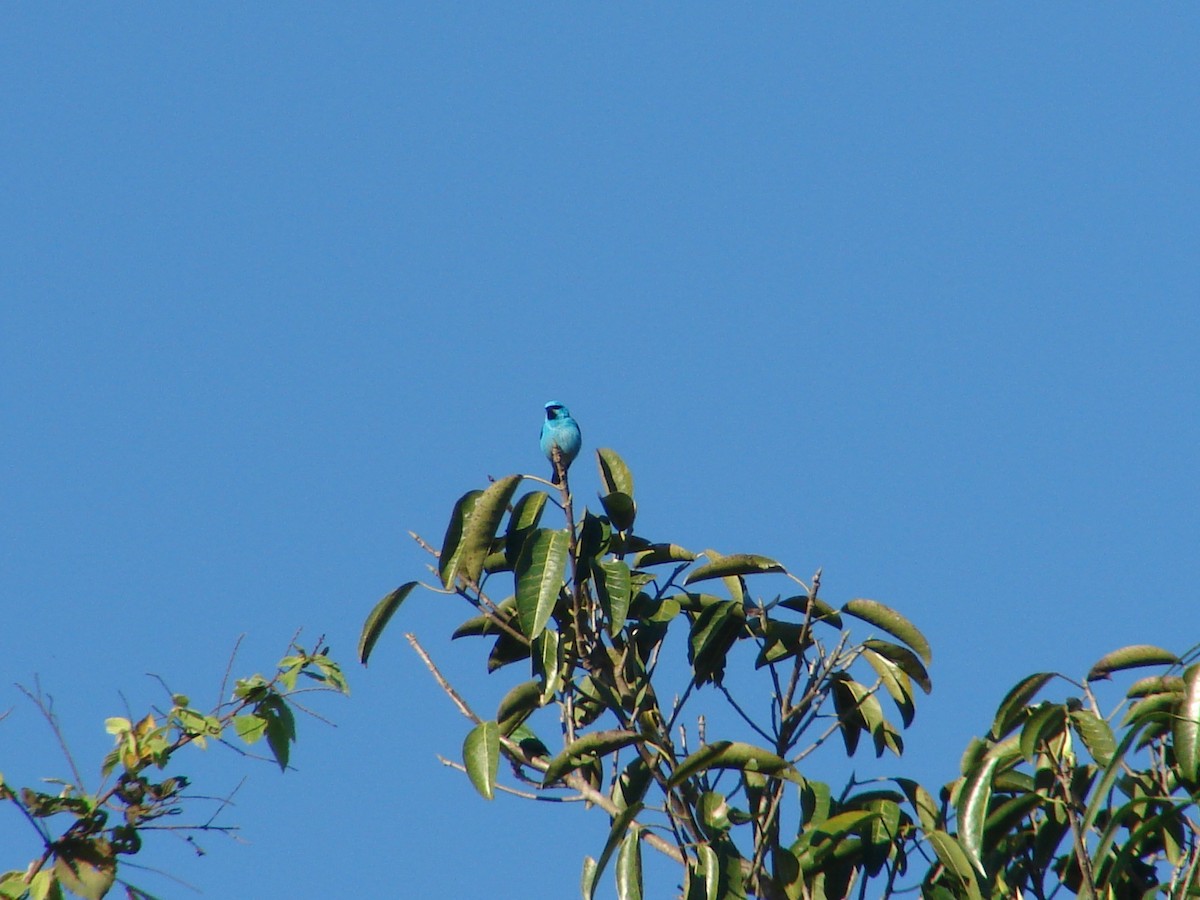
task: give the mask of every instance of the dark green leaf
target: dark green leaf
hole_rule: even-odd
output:
[[[391,618],[418,582],[413,581],[405,583],[378,602],[365,621],[358,645],[358,656],[362,664],[366,665],[369,657],[379,637]]]
[[[633,558],[635,567],[639,568],[675,562],[690,562],[695,560],[696,555],[678,545],[665,543],[658,543],[636,553]]]
[[[958,827],[958,840],[976,870],[986,876],[982,862],[984,827],[992,792],[992,776],[999,762],[999,757],[992,753],[987,753],[978,769],[968,775],[959,796],[957,807]]]
[[[1173,727],[1174,749],[1177,762],[1182,780],[1194,786],[1200,773],[1200,664],[1192,664],[1183,675],[1184,695],[1175,718]]]
[[[630,495],[619,491],[606,494],[600,498],[603,507],[614,528],[622,532],[628,531],[632,526],[636,517],[636,503]]]
[[[710,561],[694,569],[685,580],[685,586],[704,580],[759,573],[774,573],[786,571],[782,565],[768,557],[752,554],[721,555],[710,549],[704,553]]]
[[[948,871],[965,889],[967,900],[983,900],[971,861],[958,842],[950,835],[943,831],[935,830],[927,834],[928,840],[938,858]]]
[[[531,639],[536,638],[544,628],[552,613],[562,587],[568,552],[568,536],[564,531],[540,529],[526,539],[516,567],[516,601],[522,632]]]
[[[913,692],[910,678],[907,673],[893,662],[870,649],[864,649],[863,657],[876,672],[882,684],[892,698],[900,714],[905,727],[911,725],[915,712],[912,696]]]
[[[531,713],[542,705],[542,686],[540,681],[535,679],[519,684],[510,690],[501,701],[497,709],[496,718],[500,735],[508,736],[527,719]]]
[[[812,605],[812,613],[810,618],[811,622],[823,622],[838,629],[842,628],[842,621],[840,613],[834,608],[819,598],[812,600],[806,595],[799,595],[781,601],[779,605],[807,616],[808,607]]]
[[[1065,730],[1067,719],[1067,711],[1064,705],[1044,703],[1034,709],[1022,728],[1020,739],[1021,755],[1028,761],[1032,762],[1045,744],[1061,734]]]
[[[621,842],[616,867],[615,876],[618,900],[643,900],[643,882],[641,852],[640,831],[639,827],[630,827]]]
[[[462,751],[464,764],[471,782],[479,793],[487,800],[493,800],[497,780],[499,757],[499,739],[500,731],[497,721],[486,721],[480,723],[471,730],[465,738]]]
[[[538,526],[548,498],[547,493],[540,491],[532,491],[522,497],[515,503],[507,525],[504,546],[505,557],[508,568],[514,568],[522,546],[525,540]]]
[[[694,678],[698,686],[711,681],[719,685],[723,679],[727,654],[740,635],[745,623],[745,613],[743,607],[734,601],[722,601],[705,605],[695,617],[690,629],[688,659],[694,670]]]
[[[606,844],[596,864],[588,886],[592,893],[587,896],[586,900],[591,900],[600,877],[613,853],[623,841],[627,832],[634,823],[637,815],[642,811],[643,807],[642,803],[636,803],[627,808],[614,818]]]
[[[673,787],[702,772],[712,769],[732,769],[772,776],[798,782],[799,776],[793,767],[783,759],[769,750],[740,742],[718,741],[703,746],[679,763],[669,780],[669,786]]]
[[[875,639],[868,639],[863,642],[863,646],[878,653],[894,663],[912,678],[922,689],[927,694],[931,693],[932,687],[930,678],[925,667],[913,652],[899,645]]]
[[[991,732],[992,738],[999,740],[1005,737],[1022,722],[1026,714],[1026,706],[1048,682],[1056,677],[1056,673],[1042,672],[1028,676],[1014,686],[1003,699],[996,712]]]
[[[596,564],[596,585],[600,600],[608,625],[609,634],[616,636],[624,627],[631,600],[631,575],[629,566],[621,560],[609,560]]]
[[[854,599],[842,606],[842,612],[872,624],[899,639],[912,648],[927,665],[931,663],[931,652],[928,642],[920,631],[907,619],[898,612],[876,601],[867,599]]]
[[[483,495],[483,491],[473,490],[463,495],[456,503],[452,511],[452,515],[445,534],[439,556],[439,575],[444,586],[448,588],[454,585],[456,579],[463,545],[462,540],[464,530],[478,500]]]
[[[568,773],[590,761],[636,742],[643,740],[642,736],[634,732],[622,729],[614,729],[605,731],[593,732],[578,738],[552,759],[543,777],[543,785],[547,786],[562,779]]]
[[[457,563],[457,574],[469,584],[478,583],[486,558],[491,551],[493,539],[507,510],[509,502],[522,478],[522,475],[510,475],[491,484],[477,499],[470,515],[466,520],[463,528]]]
[[[632,497],[634,493],[634,484],[630,470],[620,456],[614,451],[608,448],[600,448],[596,452],[601,480],[605,487],[606,493],[620,492]]]
[[[1116,751],[1116,741],[1111,728],[1107,722],[1088,710],[1079,709],[1070,712],[1070,719],[1073,727],[1090,754],[1102,766],[1107,766]]]
[[[1181,661],[1173,653],[1153,645],[1131,645],[1109,653],[1096,662],[1086,676],[1088,681],[1107,678],[1115,671],[1160,664],[1177,664]]]

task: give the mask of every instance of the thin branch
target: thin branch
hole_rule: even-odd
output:
[[[49,725],[66,759],[73,774],[76,788],[82,793],[86,793],[82,776],[78,767],[67,745],[66,741],[53,710],[53,697],[45,699],[40,685],[40,679],[35,674],[36,695],[20,684],[15,685],[23,694],[35,704]]]
[[[480,724],[483,720],[471,710],[468,704],[449,683],[441,673],[428,654],[420,644],[414,633],[406,633],[405,637],[429,670],[439,685],[450,698],[464,716],[476,724]]]

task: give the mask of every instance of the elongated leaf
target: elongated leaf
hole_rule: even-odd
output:
[[[532,650],[532,657],[534,665],[534,672],[541,680],[541,690],[540,699],[542,704],[550,702],[562,684],[562,670],[563,660],[562,643],[557,631],[548,628],[543,630],[535,641]]]
[[[524,495],[514,505],[506,529],[504,547],[506,562],[510,569],[514,567],[525,538],[537,528],[549,496],[543,491],[533,491]]]
[[[509,502],[522,478],[522,475],[510,475],[491,484],[476,500],[472,510],[463,527],[457,563],[457,574],[470,584],[477,583],[482,572],[484,563],[491,549],[493,539],[506,512]]]
[[[1064,705],[1044,702],[1034,710],[1023,726],[1019,739],[1022,756],[1029,762],[1033,762],[1042,746],[1064,730],[1067,720],[1067,711]]]
[[[1102,766],[1106,766],[1111,760],[1116,750],[1116,741],[1111,728],[1107,722],[1088,710],[1079,709],[1070,712],[1070,719],[1073,727],[1091,756]]]
[[[911,680],[908,674],[893,662],[870,649],[864,649],[863,656],[875,671],[897,707],[905,727],[909,726],[914,719],[915,709],[912,697],[913,693]]]
[[[1111,652],[1095,663],[1087,675],[1088,681],[1108,678],[1112,672],[1133,668],[1163,664],[1176,664],[1180,662],[1176,655],[1164,649],[1151,645],[1131,645]]]
[[[638,733],[622,729],[613,729],[586,734],[571,743],[552,759],[543,777],[543,785],[549,785],[559,780],[571,771],[592,760],[644,739]]]
[[[780,563],[767,557],[754,554],[742,554],[722,555],[710,550],[705,552],[710,561],[694,569],[685,580],[684,584],[689,585],[700,581],[723,577],[761,573],[774,573],[787,571]]]
[[[958,822],[958,839],[975,869],[982,875],[986,877],[982,861],[984,826],[992,793],[992,776],[999,762],[998,757],[990,753],[984,756],[982,765],[969,775],[960,793],[957,806]]]
[[[483,495],[483,491],[473,490],[463,495],[455,504],[443,541],[438,560],[440,578],[444,586],[448,588],[454,584],[456,579],[463,546],[462,540],[464,531],[478,499]]]
[[[693,666],[695,682],[699,686],[711,681],[719,685],[723,680],[727,654],[740,635],[745,623],[745,613],[742,605],[734,601],[720,601],[702,606],[692,623],[689,636],[688,661]]]
[[[597,877],[597,863],[595,859],[588,854],[584,859],[581,875],[581,893],[583,900],[591,900],[595,893]]]
[[[364,624],[358,647],[358,656],[362,664],[366,665],[370,655],[379,637],[393,615],[418,583],[414,581],[405,583],[379,601],[369,614]]]
[[[678,545],[666,543],[657,543],[637,552],[633,558],[635,566],[639,568],[673,562],[690,562],[695,560],[695,554]]]
[[[958,842],[950,835],[943,831],[936,830],[928,833],[928,840],[938,858],[950,873],[958,879],[966,889],[967,900],[982,900],[981,894],[971,861]]]
[[[842,620],[839,612],[820,598],[811,601],[807,595],[800,595],[782,600],[779,605],[797,612],[803,615],[808,615],[808,607],[812,605],[811,622],[823,622],[837,629],[842,629]]]
[[[601,503],[613,527],[617,530],[623,532],[627,531],[632,527],[636,518],[637,504],[630,495],[619,491],[615,491],[601,496]]]
[[[916,682],[927,695],[933,690],[931,680],[925,667],[914,653],[906,648],[896,644],[875,639],[868,639],[863,642],[863,646],[880,654],[898,666]]]
[[[463,745],[463,758],[468,777],[479,793],[487,800],[493,800],[497,779],[499,758],[499,730],[498,723],[494,721],[486,721],[479,724],[468,733]]]
[[[606,844],[595,866],[590,885],[592,893],[586,900],[592,900],[596,886],[613,853],[622,842],[628,830],[642,810],[644,805],[639,802],[631,805],[614,818]]]
[[[628,467],[620,456],[610,448],[601,448],[596,451],[601,480],[607,492],[621,492],[630,496],[634,495],[634,484],[632,475]]]
[[[909,620],[896,611],[876,601],[867,599],[854,599],[842,606],[842,612],[867,622],[898,638],[914,650],[927,666],[931,662],[931,650],[925,637]]]
[[[1155,675],[1143,678],[1138,680],[1127,689],[1126,696],[1130,698],[1138,698],[1163,693],[1175,693],[1182,694],[1185,688],[1183,678],[1176,676]]]
[[[631,573],[628,564],[620,560],[608,560],[597,565],[596,585],[610,634],[616,636],[624,627],[631,600]]]
[[[497,709],[496,718],[500,735],[509,736],[520,726],[533,711],[542,705],[542,683],[535,679],[516,685],[503,697]]]
[[[904,793],[910,804],[916,812],[922,828],[927,832],[934,832],[939,814],[939,807],[931,794],[917,782],[910,779],[896,778],[895,782]]]
[[[1185,689],[1183,699],[1174,721],[1173,734],[1175,755],[1182,778],[1187,782],[1194,785],[1200,772],[1200,663],[1190,666],[1185,672],[1183,678]]]
[[[631,827],[627,831],[620,845],[615,873],[618,900],[643,900],[643,882],[640,831],[639,827]]]
[[[1003,699],[996,712],[990,736],[997,740],[1002,739],[1022,722],[1027,705],[1048,682],[1056,677],[1056,673],[1040,672],[1026,677],[1016,684]]]
[[[691,754],[678,765],[669,780],[668,786],[673,787],[702,772],[712,769],[734,769],[782,778],[800,783],[800,776],[788,762],[767,749],[741,742],[718,741],[705,745]]]
[[[567,534],[563,531],[540,529],[526,540],[516,567],[516,598],[521,631],[532,640],[538,636],[545,627],[552,613],[562,587],[569,546]]]

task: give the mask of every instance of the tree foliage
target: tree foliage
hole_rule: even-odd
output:
[[[282,772],[288,768],[291,746],[296,741],[295,695],[312,689],[347,694],[349,689],[339,666],[320,645],[312,653],[293,643],[271,678],[258,674],[237,680],[228,699],[208,711],[197,709],[187,695],[171,693],[167,710],[151,710],[139,719],[121,716],[109,717],[104,725],[116,744],[101,763],[99,787],[88,791],[83,775],[66,747],[53,710],[41,692],[26,692],[46,717],[67,754],[71,779],[52,779],[55,791],[10,785],[0,775],[0,802],[14,806],[36,834],[41,849],[25,868],[0,873],[0,898],[15,900],[59,900],[68,894],[91,900],[103,898],[119,883],[130,900],[153,896],[122,878],[121,859],[139,854],[150,832],[167,830],[189,834],[237,830],[214,824],[215,814],[205,822],[186,823],[180,818],[188,807],[190,779],[184,774],[165,775],[165,771],[186,747],[206,748],[210,742],[241,744],[252,748],[262,742]]]
[[[821,572],[804,581],[777,560],[753,553],[696,552],[638,532],[633,476],[617,452],[598,450],[602,508],[577,516],[562,466],[558,487],[533,476],[510,475],[463,495],[454,505],[441,547],[431,547],[434,592],[457,596],[472,609],[453,637],[482,639],[487,671],[508,676],[513,684],[492,716],[479,715],[411,635],[407,638],[454,703],[472,721],[459,766],[486,800],[501,792],[580,796],[609,817],[611,833],[597,855],[583,860],[582,894],[589,899],[610,867],[621,900],[643,897],[641,850],[646,846],[679,864],[678,895],[686,900],[882,897],[913,889],[930,898],[1047,897],[1065,892],[1092,897],[1195,896],[1200,890],[1200,826],[1196,811],[1200,746],[1200,666],[1196,647],[1182,658],[1154,647],[1130,647],[1105,656],[1079,683],[1049,672],[1026,677],[1002,700],[988,733],[966,749],[959,778],[932,790],[902,776],[833,786],[810,775],[815,753],[902,755],[919,697],[931,690],[931,648],[920,630],[894,607],[857,597],[835,605],[820,594]],[[380,600],[364,624],[358,654],[365,665],[392,616],[421,582],[409,581]],[[1133,667],[1160,670],[1133,683],[1114,709],[1102,711],[1091,685]],[[1072,694],[1059,701],[1038,698],[1055,684]],[[564,518],[557,526],[543,521],[557,508]],[[501,781],[501,757],[509,763],[510,784]],[[739,723],[718,735],[716,721]],[[522,481],[536,486],[518,497]]]

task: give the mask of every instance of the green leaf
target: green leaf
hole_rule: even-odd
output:
[[[542,705],[542,681],[534,679],[515,686],[503,697],[497,709],[496,716],[500,734],[508,736],[526,720],[531,713]]]
[[[1132,645],[1118,649],[1104,656],[1092,666],[1086,677],[1090,681],[1109,678],[1112,672],[1133,668],[1163,664],[1177,664],[1181,661],[1174,653],[1152,645]]]
[[[931,663],[931,650],[925,637],[909,620],[896,611],[876,601],[867,599],[854,599],[842,606],[842,612],[867,622],[898,638],[914,650],[927,665]]]
[[[486,721],[480,723],[471,730],[465,738],[462,751],[464,764],[469,778],[476,789],[485,799],[492,801],[497,781],[499,757],[499,737],[500,731],[497,721]]]
[[[1200,773],[1200,663],[1191,665],[1184,673],[1183,678],[1185,688],[1183,698],[1175,718],[1173,728],[1174,749],[1177,762],[1182,779],[1189,784],[1195,784]]]
[[[843,627],[840,613],[827,603],[819,598],[811,599],[806,595],[798,595],[780,601],[779,605],[804,615],[808,615],[808,609],[811,604],[812,610],[810,621],[815,622],[822,622],[839,629]]]
[[[727,654],[740,635],[745,623],[745,612],[741,604],[734,601],[719,601],[703,605],[690,627],[688,661],[693,666],[695,682],[699,686],[711,681],[719,685],[723,679]]]
[[[507,525],[504,546],[504,551],[507,565],[510,569],[514,567],[525,539],[537,528],[549,496],[543,491],[533,491],[526,494],[515,503]]]
[[[293,714],[285,701],[277,695],[270,694],[256,705],[255,714],[264,719],[268,745],[282,771],[287,769],[290,751],[290,745],[295,739],[295,723]]]
[[[1145,677],[1136,681],[1127,689],[1126,696],[1130,698],[1138,698],[1161,693],[1173,693],[1182,694],[1184,690],[1184,681],[1180,676],[1161,675]]]
[[[541,686],[540,700],[541,704],[549,703],[562,685],[563,648],[558,632],[552,629],[544,629],[534,642],[531,654],[534,666],[534,674],[539,677]]]
[[[242,740],[248,745],[254,744],[264,736],[267,724],[266,719],[254,714],[235,715],[233,722],[235,731]]]
[[[640,832],[640,828],[635,826],[628,829],[620,844],[615,875],[618,900],[643,900],[643,883]]]
[[[53,868],[54,878],[66,889],[85,900],[102,900],[114,883],[116,875],[116,861],[111,845],[102,836],[88,839],[75,838],[61,840],[56,844],[56,856]]]
[[[694,569],[685,580],[684,584],[689,585],[704,580],[759,573],[778,573],[787,571],[780,563],[767,557],[754,554],[742,554],[722,555],[708,549],[705,554],[710,561]]]
[[[623,841],[627,832],[644,807],[640,802],[630,806],[614,818],[605,846],[596,864],[590,879],[590,893],[586,895],[586,900],[590,900],[594,895],[595,888],[598,881],[613,853]]]
[[[912,724],[915,712],[912,696],[913,692],[910,678],[907,673],[893,662],[870,649],[864,649],[863,657],[876,672],[882,684],[892,698],[900,714],[905,728]]]
[[[592,760],[644,739],[636,732],[620,729],[611,729],[587,734],[573,741],[551,760],[543,778],[543,786],[548,786],[560,780],[568,773]]]
[[[584,858],[581,876],[581,893],[583,900],[591,900],[595,893],[598,872],[596,860],[588,854]]]
[[[932,691],[932,683],[925,667],[913,652],[906,648],[896,644],[875,639],[868,639],[862,642],[863,646],[878,653],[897,665],[917,683],[927,695]]]
[[[617,635],[624,627],[631,600],[631,573],[628,564],[620,560],[609,560],[596,565],[596,587],[607,622],[610,635]]]
[[[957,805],[958,839],[973,865],[980,875],[986,877],[982,861],[984,828],[992,792],[992,777],[999,762],[999,756],[989,752],[977,769],[968,775],[959,796]]]
[[[1108,765],[1116,750],[1116,741],[1111,728],[1107,722],[1088,710],[1079,709],[1069,712],[1071,723],[1082,742],[1095,761],[1102,766]]]
[[[462,531],[461,541],[457,553],[457,575],[470,584],[477,584],[483,569],[484,561],[490,552],[493,539],[506,512],[510,501],[521,479],[522,475],[511,475],[493,482],[476,500],[470,515],[466,518]]]
[[[1029,762],[1033,762],[1042,746],[1054,737],[1062,733],[1067,723],[1067,710],[1063,704],[1044,703],[1035,708],[1023,727],[1019,739],[1022,756]]]
[[[464,531],[477,501],[483,495],[483,491],[473,490],[463,495],[455,504],[443,541],[439,557],[439,575],[444,586],[448,588],[452,587],[457,576],[463,546],[462,539]]]
[[[1004,738],[1020,723],[1025,714],[1027,705],[1048,682],[1056,677],[1056,673],[1040,672],[1028,676],[1016,684],[1008,693],[998,707],[991,731],[991,736],[997,740]]]
[[[731,769],[757,773],[785,779],[800,783],[800,776],[788,762],[769,750],[742,742],[718,741],[703,746],[679,763],[669,779],[668,787],[675,787],[689,778],[711,769]]]
[[[418,582],[410,581],[390,593],[377,603],[365,621],[358,645],[358,656],[361,663],[365,665],[379,637],[391,618]]]
[[[896,777],[895,782],[903,792],[916,812],[922,828],[927,832],[931,832],[935,830],[939,814],[939,808],[931,793],[914,780]]]
[[[568,535],[560,530],[539,529],[526,540],[516,566],[516,599],[521,631],[532,640],[538,636],[545,627],[552,613],[562,587],[569,546]]]
[[[967,900],[983,900],[971,861],[957,841],[944,831],[936,830],[927,834],[927,838],[939,860],[951,875],[959,881],[966,890]]]
[[[632,527],[636,517],[636,503],[630,495],[618,491],[603,495],[600,499],[606,513],[614,528],[621,532],[627,531]]]
[[[701,795],[697,808],[700,822],[709,835],[713,836],[727,832],[732,827],[729,817],[730,809],[725,795],[715,791],[707,791]]]
[[[634,484],[631,472],[621,457],[614,451],[608,448],[601,448],[596,451],[597,460],[601,479],[607,493],[620,492],[632,497],[634,493]]]
[[[668,563],[683,562],[690,562],[696,559],[695,554],[678,545],[667,543],[655,543],[633,555],[634,566],[639,568]]]

